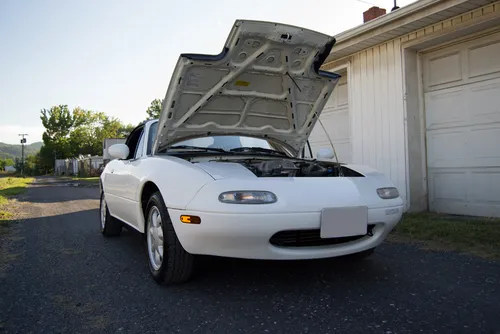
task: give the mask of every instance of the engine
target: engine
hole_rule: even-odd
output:
[[[324,177],[339,176],[339,167],[337,164],[320,161],[310,161],[286,159],[274,159],[270,160],[246,160],[236,161],[243,165],[259,177]],[[341,167],[343,171],[345,168]]]

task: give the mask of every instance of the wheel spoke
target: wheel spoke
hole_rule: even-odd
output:
[[[149,212],[148,227],[148,251],[151,264],[156,271],[161,267],[163,258],[163,236],[161,215],[157,207],[153,206]]]
[[[104,198],[102,198],[101,203],[101,213],[100,211],[101,217],[101,227],[104,229],[106,221],[106,203]]]
[[[159,225],[159,222],[158,221],[159,215],[157,211],[155,210],[152,215],[152,224],[156,229]]]
[[[162,263],[160,262],[161,260],[160,254],[157,248],[154,252],[154,254],[156,265],[158,265],[158,266]]]
[[[149,238],[152,246],[154,246],[155,242],[154,228],[152,227],[150,227],[149,232]]]
[[[164,260],[163,259],[163,246],[158,246],[157,249],[157,251],[159,255],[160,261]]]

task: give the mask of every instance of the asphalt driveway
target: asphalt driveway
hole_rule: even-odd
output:
[[[146,254],[138,234],[125,230],[121,237],[109,239],[102,238],[99,231],[98,188],[78,187],[50,178],[41,178],[19,199],[18,209],[24,220],[13,225],[9,234],[0,237],[2,255],[10,258],[10,265],[0,274],[0,332],[17,333],[89,333],[93,332],[198,333],[402,333],[425,332],[454,333],[500,333],[500,263],[448,252],[427,251],[401,243],[384,243],[371,258],[359,263],[334,260],[279,262],[225,259],[208,257],[203,259],[197,277],[187,284],[169,287],[159,286],[149,277]]]

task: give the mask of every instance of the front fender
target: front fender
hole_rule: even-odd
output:
[[[390,178],[385,175],[385,174],[371,167],[364,165],[348,164],[344,165],[344,166],[357,172],[363,175],[379,182],[381,186],[388,187],[395,187],[395,185],[391,180]]]
[[[171,156],[155,156],[145,159],[143,166],[145,172],[140,180],[139,190],[137,193],[137,201],[140,202],[145,185],[149,182],[154,183],[159,190],[167,207],[174,209],[185,209],[188,204],[195,196],[202,187],[209,182],[215,179],[202,169],[186,160]]]

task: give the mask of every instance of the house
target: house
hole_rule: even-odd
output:
[[[104,165],[104,161],[102,156],[81,155],[73,158],[61,159],[55,159],[55,168],[54,173],[59,176],[63,175],[68,176],[74,175],[85,176],[99,176]]]
[[[474,0],[421,0],[388,13],[375,6],[364,13],[364,24],[335,36],[337,42],[322,68],[343,75],[320,118],[337,150],[340,160],[369,165],[387,174],[397,186],[406,204],[406,210],[415,211],[427,210],[455,214],[500,217],[500,1]],[[328,140],[318,122],[311,135],[311,143],[315,150],[328,144]]]

